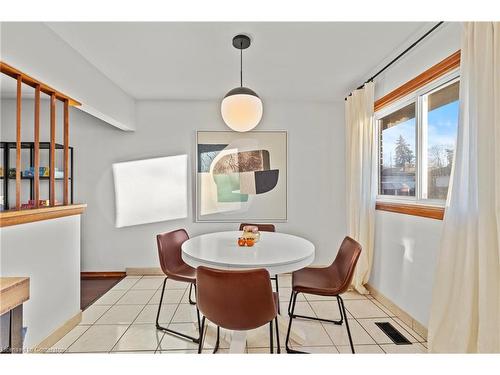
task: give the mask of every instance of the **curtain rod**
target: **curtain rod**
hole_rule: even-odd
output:
[[[388,68],[402,57],[408,52],[412,49],[424,39],[436,29],[444,23],[444,21],[440,21],[429,30],[417,40],[397,56],[381,69],[371,77],[364,82],[363,84],[356,88],[356,90],[358,90],[364,87],[366,83],[372,82],[373,80]],[[348,96],[352,96],[352,92],[348,95]],[[347,97],[345,97],[345,100],[347,100]]]

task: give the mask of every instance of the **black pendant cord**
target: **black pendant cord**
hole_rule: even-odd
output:
[[[371,77],[363,83],[363,84],[356,88],[356,90],[358,90],[364,87],[366,83],[372,82],[378,76],[412,49],[430,34],[436,29],[444,23],[444,21],[440,21],[429,30],[417,40],[397,56]],[[348,96],[348,97],[352,95],[352,91]],[[347,97],[344,99],[347,100]]]
[[[242,74],[243,76],[242,69],[242,56],[243,46],[243,42],[241,42],[240,57],[240,87],[243,87],[242,82]]]

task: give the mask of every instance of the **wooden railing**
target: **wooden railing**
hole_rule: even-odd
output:
[[[34,204],[35,208],[39,208],[40,194],[40,178],[39,174],[40,160],[39,154],[40,150],[40,100],[41,92],[50,96],[50,140],[49,163],[49,203],[53,208],[56,204],[55,178],[56,110],[56,101],[62,101],[64,106],[63,131],[64,159],[63,166],[64,179],[63,184],[63,205],[69,205],[69,106],[80,106],[81,103],[7,64],[0,61],[0,72],[17,80],[16,107],[16,173],[15,177],[16,185],[16,210],[21,210],[21,148],[22,84],[29,85],[35,89],[34,106],[34,156],[33,161]],[[8,165],[7,169],[4,173],[4,178],[8,178]]]

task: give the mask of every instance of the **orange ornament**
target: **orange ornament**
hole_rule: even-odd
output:
[[[255,242],[253,238],[246,238],[246,245],[250,247],[254,245]]]
[[[245,238],[241,237],[239,238],[238,239],[238,245],[241,246],[246,246],[244,245],[248,242],[247,241]]]

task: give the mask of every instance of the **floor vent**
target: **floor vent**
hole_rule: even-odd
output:
[[[411,343],[408,339],[399,332],[391,323],[387,322],[376,322],[375,324],[397,345],[410,345]]]

